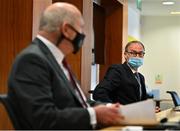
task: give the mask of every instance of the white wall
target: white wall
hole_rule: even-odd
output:
[[[142,17],[141,26],[141,39],[145,46],[146,50],[145,58],[143,67],[139,70],[143,73],[146,79],[146,82],[150,88],[156,88],[160,89],[160,98],[170,98],[170,95],[165,92],[168,90],[174,90],[178,92],[180,95],[180,17],[170,16],[144,16]],[[162,84],[155,84],[155,76],[158,75],[158,74],[162,76]]]
[[[128,10],[128,35],[132,36],[137,39],[139,40],[140,38],[140,25],[141,27],[140,22],[140,14],[139,10],[135,9],[133,6],[129,5]]]

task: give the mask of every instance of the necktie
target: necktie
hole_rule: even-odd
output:
[[[139,85],[139,98],[141,101],[142,93],[141,84],[139,75],[136,71],[134,74],[137,81]]]
[[[82,104],[84,108],[87,108],[88,107],[86,102],[85,101],[79,88],[78,88],[72,73],[70,68],[68,64],[64,58],[62,62],[63,66],[67,69],[69,75],[70,81],[74,88],[74,89],[77,93],[78,97]]]

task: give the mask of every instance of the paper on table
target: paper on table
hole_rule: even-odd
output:
[[[155,105],[153,100],[152,99],[148,99],[150,100],[147,100],[139,102],[126,105],[122,106],[121,107],[119,111],[120,111],[120,113],[126,118],[120,123],[127,125],[154,125],[158,124],[155,113]]]

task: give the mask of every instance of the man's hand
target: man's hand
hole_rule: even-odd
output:
[[[99,105],[95,107],[94,108],[96,113],[97,123],[97,124],[103,126],[109,126],[116,125],[120,124],[120,123],[124,118],[119,112],[120,104],[116,103],[118,104],[112,104],[107,106],[105,105]]]

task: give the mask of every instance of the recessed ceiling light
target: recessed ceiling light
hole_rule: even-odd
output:
[[[172,15],[180,15],[180,12],[171,12]]]
[[[171,1],[163,1],[162,4],[165,5],[173,5],[175,3]]]

